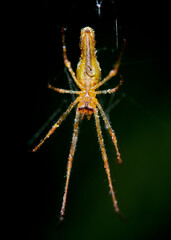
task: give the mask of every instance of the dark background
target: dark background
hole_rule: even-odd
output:
[[[19,202],[23,215],[20,221],[24,226],[23,238],[56,240],[57,239],[116,239],[168,239],[170,235],[171,196],[170,191],[171,175],[170,177],[171,157],[170,151],[171,121],[170,106],[171,102],[170,91],[169,37],[170,33],[168,7],[165,2],[147,1],[121,1],[102,0],[100,18],[97,11],[96,1],[61,1],[48,0],[28,2],[22,9],[27,22],[21,26],[21,31],[25,31],[23,48],[25,69],[22,86],[24,86],[23,97],[25,104],[26,116],[23,120],[25,128],[20,129],[26,140],[23,148],[25,152],[22,159],[22,179],[20,183],[22,197]],[[80,122],[79,136],[70,182],[64,222],[59,226],[58,222],[64,188],[67,160],[71,142],[75,109],[71,113],[46,143],[35,154],[28,151],[44,136],[53,123],[67,107],[72,100],[71,96],[57,93],[47,88],[48,82],[57,87],[69,89],[69,85],[63,62],[60,27],[64,24],[67,28],[66,41],[69,58],[75,71],[80,54],[79,44],[80,28],[90,26],[95,30],[97,55],[101,66],[103,78],[112,69],[119,53],[124,37],[127,43],[120,70],[124,78],[124,84],[119,90],[114,97],[104,95],[99,99],[110,120],[112,126],[116,133],[123,162],[122,166],[117,165],[115,150],[103,121],[101,123],[107,153],[109,160],[114,188],[120,209],[126,220],[121,220],[114,211],[96,133],[94,117],[89,121],[85,119]],[[39,129],[56,110],[58,111],[56,116],[33,144],[29,146],[28,142]],[[100,89],[106,89],[116,86],[119,80],[118,75]],[[116,17],[118,21],[119,41],[119,49],[116,49],[115,22]]]

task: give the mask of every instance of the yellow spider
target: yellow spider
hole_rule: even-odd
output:
[[[118,85],[114,88],[106,90],[96,91],[102,85],[117,74],[120,64],[121,58],[123,54],[125,43],[124,44],[118,59],[114,67],[105,78],[101,82],[101,70],[99,64],[96,57],[95,44],[95,34],[92,28],[86,27],[81,30],[81,38],[80,40],[81,56],[80,60],[77,65],[76,76],[71,66],[71,62],[68,60],[66,50],[67,52],[65,41],[64,29],[62,29],[62,35],[63,53],[64,63],[71,75],[73,79],[79,88],[79,91],[68,90],[56,88],[49,84],[48,87],[60,93],[75,94],[79,96],[69,105],[68,109],[64,112],[56,123],[52,127],[44,138],[40,142],[32,151],[34,152],[44,143],[46,139],[50,137],[53,133],[60,125],[76,104],[77,104],[76,113],[74,124],[74,129],[70,151],[68,159],[67,168],[67,174],[65,188],[63,197],[63,201],[60,214],[60,220],[63,220],[64,215],[68,189],[69,182],[73,159],[76,146],[78,133],[79,121],[80,115],[83,120],[84,114],[89,120],[94,113],[98,137],[105,169],[107,174],[109,185],[115,211],[119,214],[119,210],[113,187],[111,178],[109,165],[102,134],[100,124],[98,111],[99,111],[108,129],[115,147],[116,149],[117,158],[119,163],[122,163],[119,150],[118,151],[117,140],[114,131],[111,126],[96,96],[96,95],[101,94],[113,93],[117,91],[119,87],[123,82],[122,77]]]

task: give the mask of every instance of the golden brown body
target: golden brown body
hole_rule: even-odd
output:
[[[109,166],[103,138],[101,130],[98,111],[99,111],[103,119],[110,134],[115,147],[118,161],[120,163],[122,162],[118,148],[117,144],[117,140],[114,132],[101,106],[96,97],[97,94],[110,94],[117,91],[119,87],[123,82],[122,78],[119,84],[115,88],[106,90],[95,91],[107,81],[117,74],[123,52],[123,47],[117,62],[114,68],[110,71],[108,75],[101,81],[101,70],[98,62],[96,57],[95,44],[95,35],[93,29],[86,27],[81,30],[80,49],[81,47],[81,57],[77,67],[76,76],[67,57],[66,50],[64,30],[63,28],[62,32],[63,54],[64,59],[64,63],[71,75],[73,79],[77,85],[80,89],[79,91],[68,90],[56,88],[50,85],[48,87],[60,93],[77,94],[78,96],[75,101],[70,104],[67,110],[63,113],[59,119],[52,127],[46,135],[40,142],[33,150],[34,152],[44,143],[46,139],[50,137],[53,133],[59,126],[77,103],[78,105],[76,111],[72,141],[69,155],[68,159],[66,181],[60,218],[62,220],[64,216],[69,182],[73,159],[77,141],[78,133],[79,121],[80,115],[82,119],[85,114],[89,120],[91,116],[94,113],[98,137],[105,169],[107,174],[108,181],[111,194],[115,211],[119,214],[119,209],[117,203],[114,191],[110,174],[110,170]]]
[[[81,47],[81,57],[79,62],[78,63],[76,72],[76,76],[78,80],[81,84],[87,91],[94,86],[100,81],[101,75],[101,70],[99,64],[97,60],[95,48],[95,36],[94,31],[89,27],[87,27],[81,30],[80,49]]]
[[[82,97],[82,99],[78,105],[78,109],[80,112],[83,119],[84,114],[90,119],[91,114],[93,113],[96,106],[95,100],[94,100],[96,95],[94,91],[92,91],[92,87],[93,87],[100,81],[101,75],[101,70],[98,62],[96,57],[95,46],[95,37],[94,30],[89,27],[87,27],[81,30],[80,49],[81,47],[81,56],[77,66],[76,75],[77,79],[83,87],[84,88],[84,92],[80,94]]]

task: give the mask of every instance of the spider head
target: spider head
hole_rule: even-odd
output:
[[[82,120],[85,114],[88,120],[90,119],[92,114],[93,114],[96,107],[95,94],[91,92],[82,92],[84,93],[80,94],[80,97],[83,97],[79,100],[81,101],[78,103],[78,111],[80,112],[81,116]]]
[[[78,108],[78,112],[79,111],[81,115],[81,119],[85,118],[84,117],[85,114],[88,120],[90,120],[91,116],[94,112],[94,109],[87,106],[82,107]]]

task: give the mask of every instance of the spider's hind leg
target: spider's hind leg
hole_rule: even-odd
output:
[[[71,75],[73,79],[77,85],[80,89],[83,89],[83,87],[79,81],[77,79],[75,75],[75,73],[72,68],[71,65],[71,63],[68,59],[67,54],[67,50],[65,40],[65,30],[63,27],[61,31],[62,33],[62,43],[63,55],[64,63]]]
[[[121,60],[126,44],[126,40],[124,38],[124,41],[119,57],[114,67],[105,78],[94,86],[93,89],[96,89],[103,85],[103,84],[109,80],[117,74],[120,66]]]

